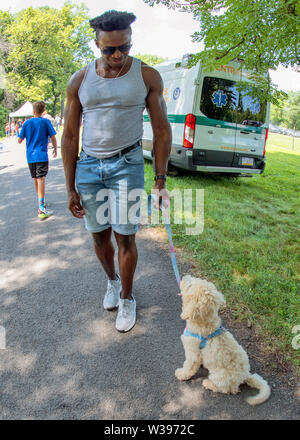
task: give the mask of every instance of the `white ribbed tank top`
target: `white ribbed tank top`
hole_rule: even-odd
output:
[[[133,57],[131,66],[128,72],[124,75],[117,78],[103,78],[96,73],[96,60],[89,64],[78,92],[80,102],[83,108],[83,122],[82,145],[83,150],[89,155],[100,159],[104,159],[114,155],[123,149],[135,143],[142,138],[143,130],[143,113],[146,103],[147,90],[141,72],[141,61]]]

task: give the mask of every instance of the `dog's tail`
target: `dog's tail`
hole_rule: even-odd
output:
[[[255,396],[247,398],[247,402],[251,405],[255,405],[260,404],[267,400],[270,396],[271,392],[270,388],[268,384],[262,377],[257,374],[251,374],[245,381],[248,386],[259,389],[259,393]]]

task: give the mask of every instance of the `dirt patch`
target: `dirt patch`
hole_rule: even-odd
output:
[[[251,325],[247,322],[243,321],[237,321],[233,316],[229,309],[225,309],[220,314],[227,327],[247,352],[251,363],[251,359],[254,365],[258,365],[260,370],[260,374],[265,375],[271,378],[271,382],[275,385],[274,388],[280,385],[287,389],[296,391],[300,384],[298,380],[296,369],[294,365],[285,361],[282,356],[280,356],[275,353],[270,353],[261,336],[256,333],[255,326]]]
[[[144,226],[140,228],[139,233],[138,232],[140,238],[150,239],[154,240],[160,244],[163,249],[167,250],[169,249],[168,244],[168,239],[167,234],[164,228],[156,228]]]

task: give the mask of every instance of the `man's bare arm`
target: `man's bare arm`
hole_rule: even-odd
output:
[[[64,116],[64,130],[62,138],[61,149],[64,168],[69,202],[69,208],[74,216],[78,218],[82,218],[84,214],[84,211],[80,203],[80,199],[75,188],[75,178],[76,166],[79,148],[79,139],[82,108],[78,95],[78,91],[84,76],[84,70],[80,70],[73,75],[70,80],[67,89],[67,103]]]
[[[166,105],[163,96],[163,82],[159,73],[154,69],[148,66],[143,66],[142,70],[145,83],[149,91],[147,97],[147,109],[152,127],[153,131],[153,147],[155,159],[155,167],[156,175],[166,175],[168,159],[171,151],[172,135],[171,128],[168,119]]]
[[[63,163],[65,172],[66,184],[68,192],[75,189],[75,173],[79,147],[79,137],[81,117],[82,110],[78,95],[78,91],[84,75],[84,71],[79,71],[72,76],[67,87],[67,102],[64,117],[64,131],[63,131],[61,147]]]

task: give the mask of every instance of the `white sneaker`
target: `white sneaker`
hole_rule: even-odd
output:
[[[104,309],[108,310],[112,310],[118,307],[119,303],[120,295],[122,288],[121,281],[118,275],[117,276],[117,280],[108,280],[107,290],[103,301],[103,305]]]
[[[132,329],[136,322],[136,302],[134,297],[132,301],[127,299],[121,299],[120,297],[119,304],[119,308],[117,317],[116,322],[116,329],[120,332],[127,332]]]

